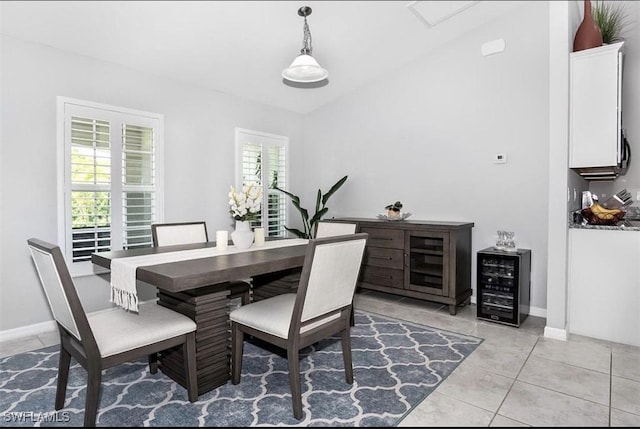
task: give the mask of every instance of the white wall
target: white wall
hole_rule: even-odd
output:
[[[575,188],[576,194],[582,191],[582,186],[586,186],[576,175],[568,170],[568,130],[569,108],[569,56],[573,43],[573,35],[581,20],[578,9],[575,2],[549,2],[549,9],[549,138],[549,165],[548,250],[547,285],[547,317],[545,331],[545,336],[560,339],[566,339],[567,303],[567,263],[568,213],[574,206],[572,195]]]
[[[532,249],[532,307],[546,308],[547,226],[549,159],[549,105],[548,6],[545,1],[521,8],[450,43],[423,59],[310,114],[304,120],[304,164],[293,166],[292,172],[307,179],[294,190],[303,197],[303,205],[311,206],[318,186],[325,190],[345,173],[350,179],[330,200],[328,217],[352,216],[375,217],[388,204],[400,199],[415,220],[460,220],[473,222],[473,253],[494,244],[497,229],[515,230],[517,246]],[[507,46],[503,53],[483,58],[479,50],[483,42],[504,38]],[[507,164],[493,164],[493,156],[499,152],[507,154]]]
[[[206,220],[209,230],[232,229],[232,220],[228,213],[228,186],[234,183],[234,126],[289,136],[291,152],[295,159],[301,137],[301,116],[213,91],[161,78],[43,46],[3,37],[1,75],[2,116],[0,174],[0,214],[2,232],[0,246],[0,331],[52,320],[26,245],[26,240],[32,236],[57,243],[56,144],[56,99],[58,95],[164,114],[165,118],[165,149],[166,221]],[[108,282],[90,277],[76,278],[82,302],[91,310],[108,306]]]

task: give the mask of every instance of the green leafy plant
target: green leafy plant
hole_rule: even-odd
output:
[[[593,18],[600,30],[604,44],[611,44],[622,40],[622,32],[628,24],[627,18],[627,14],[624,9],[624,3],[613,1],[596,1],[592,9]]]
[[[274,188],[290,197],[294,206],[300,212],[304,231],[294,228],[285,227],[285,229],[291,232],[300,238],[305,238],[310,239],[316,237],[318,224],[321,219],[329,210],[326,205],[329,199],[346,181],[349,176],[344,176],[337,182],[324,194],[318,189],[315,209],[315,213],[310,218],[308,210],[301,206],[299,196],[293,194],[276,186]]]

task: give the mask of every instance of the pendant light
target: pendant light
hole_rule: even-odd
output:
[[[328,75],[327,70],[321,67],[312,55],[312,41],[306,17],[312,13],[312,9],[307,6],[303,6],[298,11],[298,15],[304,17],[303,34],[304,32],[303,46],[300,52],[300,55],[296,57],[289,67],[283,70],[282,77],[286,80],[301,83],[307,83],[318,82],[327,79]]]

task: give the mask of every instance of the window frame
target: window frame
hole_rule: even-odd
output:
[[[109,120],[112,129],[121,124],[140,125],[154,128],[154,148],[155,168],[154,172],[155,214],[154,222],[164,222],[164,115],[62,96],[57,96],[57,103],[57,212],[58,242],[67,262],[71,276],[74,277],[104,273],[110,271],[96,266],[90,261],[74,262],[72,257],[73,243],[71,227],[71,139],[66,140],[71,124],[66,119],[83,110],[88,113],[80,113],[80,115],[94,119]],[[108,189],[112,194],[112,219],[118,216],[122,219],[122,195],[127,187],[122,182],[121,172],[116,177],[120,179],[117,183],[112,180]],[[111,171],[122,168],[122,141],[115,140],[123,134],[119,131],[111,134]],[[122,250],[123,225],[115,227],[111,225],[111,250]],[[95,115],[87,112],[94,111]]]
[[[242,134],[253,136],[261,147],[262,159],[268,163],[268,148],[275,146],[284,148],[285,154],[285,164],[284,168],[285,176],[285,186],[290,187],[289,179],[290,175],[290,154],[289,137],[236,127],[235,130],[235,185],[236,189],[242,189],[243,177],[243,146]],[[264,212],[264,207],[268,207],[268,192],[269,180],[263,176],[269,169],[267,164],[267,168],[262,168],[262,203],[261,207]],[[290,206],[288,200],[283,206],[284,214],[283,225],[288,225]],[[261,225],[265,230],[268,237],[268,216],[261,216]],[[285,229],[283,232],[285,238],[289,236],[289,232]],[[288,199],[284,194],[281,195]]]

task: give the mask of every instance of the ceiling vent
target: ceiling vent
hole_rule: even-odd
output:
[[[406,6],[424,23],[429,27],[433,27],[456,15],[479,2],[477,1],[413,1]]]

